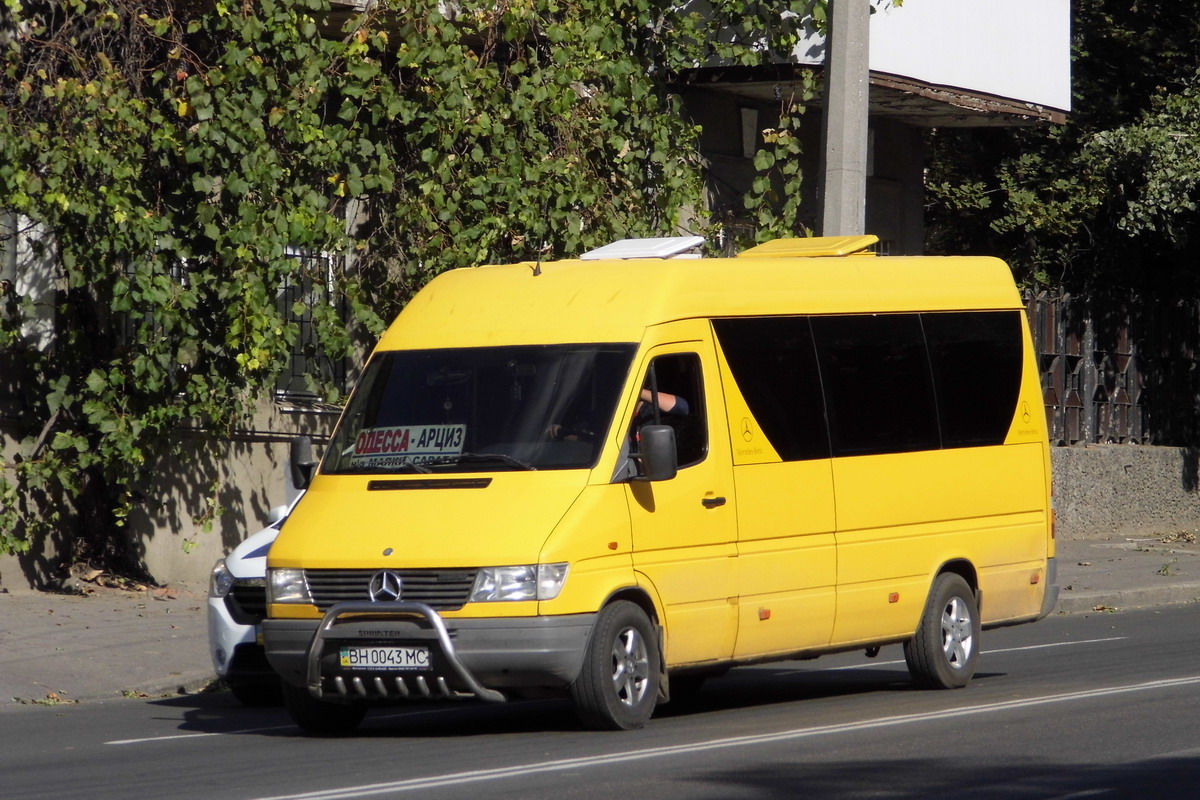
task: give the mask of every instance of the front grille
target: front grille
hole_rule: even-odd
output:
[[[401,601],[425,603],[438,611],[459,609],[466,603],[475,582],[477,569],[393,569],[402,579]],[[370,601],[369,586],[371,578],[381,570],[336,570],[312,569],[305,572],[307,583],[315,604],[323,613],[336,603],[352,601]]]
[[[238,579],[234,581],[233,587],[226,599],[226,605],[235,621],[245,625],[258,624],[266,615],[266,597],[265,580],[261,578],[254,579]]]

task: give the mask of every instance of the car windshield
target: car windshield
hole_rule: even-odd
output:
[[[636,347],[631,344],[584,344],[379,352],[368,364],[333,439],[321,469],[324,474],[385,474],[470,472],[501,470],[590,468],[596,464]]]

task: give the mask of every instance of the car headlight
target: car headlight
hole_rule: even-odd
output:
[[[544,601],[554,599],[560,593],[568,572],[568,563],[558,563],[480,568],[470,598],[471,602],[538,600]]]
[[[209,596],[217,598],[223,598],[227,596],[232,589],[235,581],[234,577],[226,565],[224,557],[217,560],[213,568],[210,576],[209,591]]]
[[[296,604],[312,604],[313,602],[303,570],[288,568],[274,568],[268,570],[267,595],[267,602],[271,604],[287,603]]]

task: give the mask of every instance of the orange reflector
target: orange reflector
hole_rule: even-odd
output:
[[[900,596],[898,592],[891,592],[888,597],[888,601],[891,605],[899,602]]]
[[[1040,573],[1036,572],[1031,575],[1030,581],[1031,585],[1036,585],[1040,583]]]
[[[608,544],[608,548],[611,550],[617,550],[619,546],[617,542],[613,541]]]
[[[764,621],[770,619],[771,615],[771,610],[767,608],[760,608],[758,611],[758,616],[760,620]]]

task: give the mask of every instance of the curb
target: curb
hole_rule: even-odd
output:
[[[1072,614],[1102,612],[1182,605],[1200,602],[1200,582],[1186,582],[1160,586],[1108,591],[1061,592],[1053,613],[1060,614]]]
[[[136,688],[132,687],[122,690],[121,695],[154,698],[195,694],[202,693],[218,681],[217,676],[211,672],[193,672],[150,682]]]

